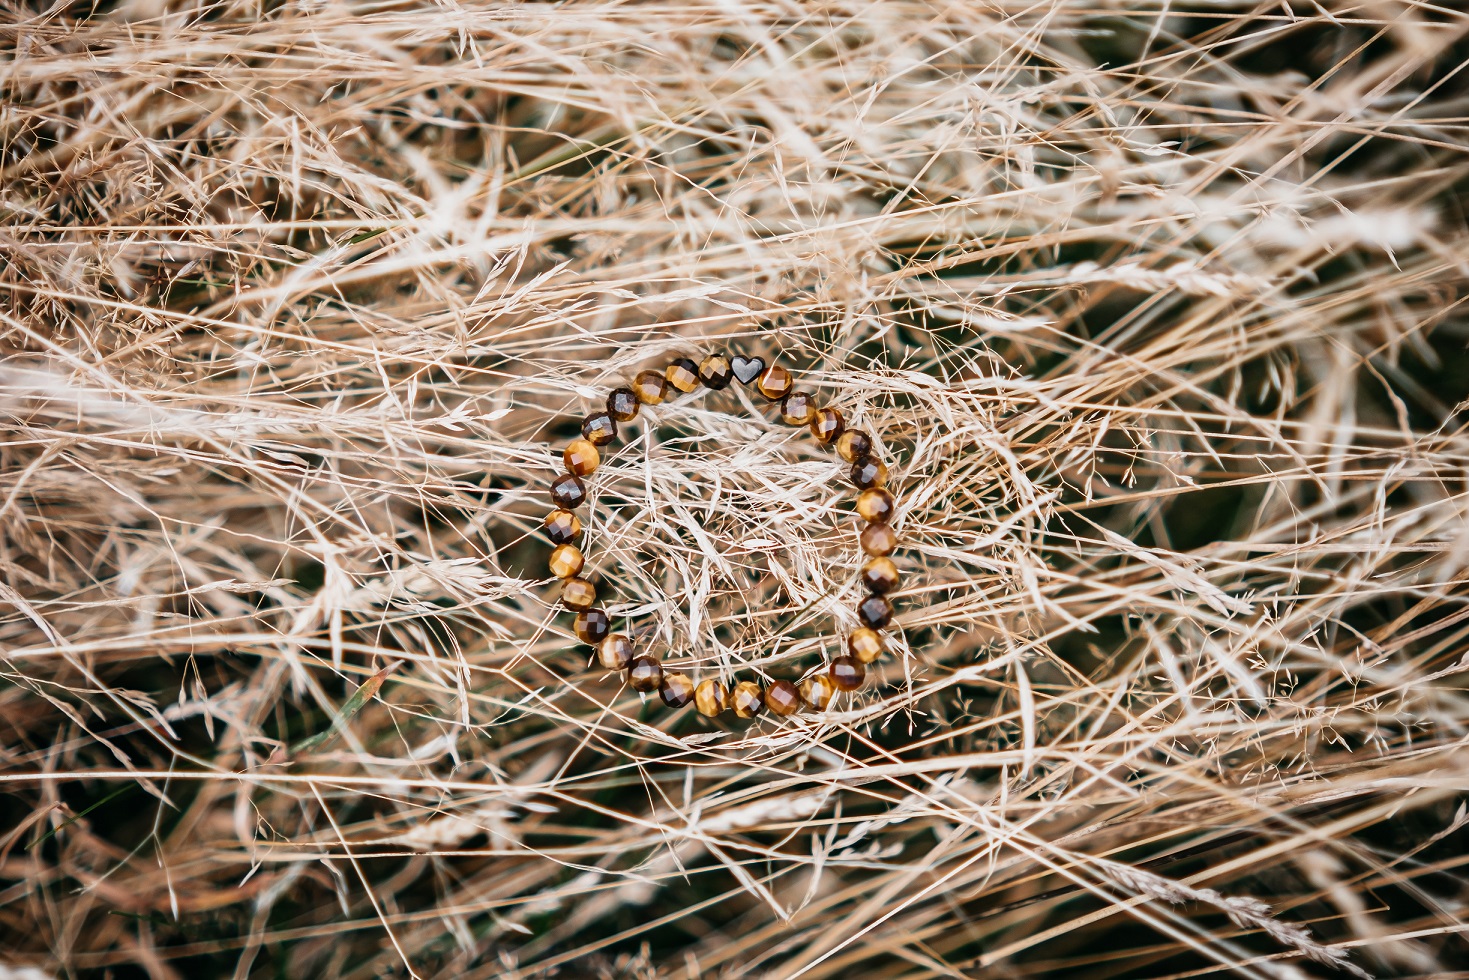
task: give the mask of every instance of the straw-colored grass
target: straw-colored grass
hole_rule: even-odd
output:
[[[563,3],[137,2],[6,3],[0,45],[0,978],[863,978],[1466,977],[1465,797],[1469,794],[1469,421],[1466,18],[1455,5],[1393,0],[1069,0]],[[717,348],[778,358],[879,443],[901,496],[902,585],[893,654],[836,711],[746,723],[666,710],[589,665],[547,578],[539,524],[572,422],[638,370]],[[587,551],[619,623],[671,666],[738,679],[799,677],[839,651],[858,591],[851,491],[835,458],[738,385],[645,410],[591,480]]]

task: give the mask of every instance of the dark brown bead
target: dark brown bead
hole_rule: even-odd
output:
[[[578,575],[584,566],[584,557],[579,549],[575,545],[564,544],[556,547],[552,552],[549,559],[549,569],[555,577],[565,579]]]
[[[789,716],[800,709],[802,701],[799,691],[795,684],[791,681],[782,679],[773,682],[764,689],[764,703],[773,713],[783,716]]]
[[[604,610],[599,608],[591,608],[577,614],[574,621],[574,632],[581,641],[596,646],[610,634],[610,618]]]
[[[697,685],[694,695],[696,709],[702,714],[709,717],[714,717],[720,714],[729,704],[730,693],[727,687],[720,681],[714,678],[706,678]]]
[[[581,428],[582,436],[595,446],[603,446],[615,439],[617,435],[617,426],[615,421],[609,413],[605,411],[589,414],[583,421]]]
[[[665,378],[671,386],[680,391],[686,393],[694,391],[699,386],[699,378],[697,365],[691,360],[686,358],[679,358],[670,363],[665,370]]]
[[[842,414],[837,409],[826,407],[818,410],[810,424],[810,430],[813,436],[822,444],[829,444],[843,432],[845,425]]]
[[[866,626],[873,629],[880,629],[887,626],[892,620],[894,612],[891,603],[884,595],[869,595],[858,604],[857,611],[859,620]]]
[[[884,463],[874,457],[869,456],[859,460],[853,464],[850,473],[850,477],[853,484],[862,489],[878,488],[883,486],[887,479],[887,468]]]
[[[835,658],[831,663],[828,669],[828,674],[832,682],[839,690],[849,692],[854,691],[860,688],[865,678],[866,672],[864,665],[853,657],[843,655]]]
[[[735,714],[742,719],[750,719],[762,712],[764,704],[760,686],[751,681],[744,681],[736,684],[731,694],[730,703]]]
[[[885,651],[885,644],[881,634],[871,628],[858,628],[848,638],[847,647],[849,655],[864,664],[871,663],[880,658]]]
[[[861,577],[864,585],[871,593],[885,594],[894,590],[899,585],[899,575],[897,567],[891,559],[885,556],[876,556],[869,559],[861,568]]]
[[[628,681],[635,690],[645,693],[657,690],[661,684],[663,671],[660,663],[657,659],[647,656],[640,656],[633,659],[628,668]]]
[[[582,528],[579,518],[569,510],[559,509],[549,512],[543,523],[543,528],[548,539],[555,544],[575,543],[580,536]]]
[[[579,477],[589,475],[594,472],[600,463],[600,455],[595,445],[589,439],[576,439],[568,445],[563,453],[563,462],[568,472]]]
[[[781,400],[781,411],[782,419],[787,425],[798,426],[809,425],[815,417],[816,411],[814,402],[809,392],[793,391]]]
[[[632,389],[627,387],[619,387],[610,392],[607,399],[607,413],[620,422],[632,421],[638,415],[640,408],[638,397]]]
[[[665,705],[670,708],[680,708],[685,706],[692,700],[694,692],[694,685],[692,681],[686,674],[677,672],[664,672],[659,688],[659,694]]]
[[[864,519],[870,522],[885,523],[890,522],[895,510],[895,500],[890,491],[880,487],[863,490],[856,499],[856,512]]]
[[[550,493],[554,502],[563,509],[572,510],[581,505],[586,499],[585,485],[575,476],[570,474],[562,474],[552,481]]]
[[[807,678],[801,682],[800,691],[802,698],[809,707],[816,711],[824,711],[830,704],[836,692],[835,685],[827,674],[818,674]]]
[[[663,374],[655,371],[643,371],[636,376],[632,388],[639,402],[645,405],[658,405],[667,397],[668,387],[668,382]]]
[[[717,353],[709,355],[703,359],[699,366],[698,371],[699,380],[707,387],[713,390],[724,390],[729,386],[733,378],[732,368],[729,360],[723,354]]]
[[[596,603],[596,589],[592,583],[584,579],[576,577],[570,577],[563,582],[561,597],[563,604],[572,609],[579,611],[589,609]]]
[[[836,448],[841,458],[849,462],[854,462],[871,454],[873,444],[871,439],[866,433],[859,430],[846,429],[837,439]]]
[[[597,655],[599,664],[606,669],[614,671],[626,669],[634,658],[634,648],[629,638],[625,634],[613,633],[606,636],[598,646]]]
[[[789,394],[793,386],[793,378],[788,370],[777,364],[771,364],[757,380],[757,388],[768,401],[779,401]]]
[[[873,523],[866,526],[859,535],[859,541],[863,551],[872,556],[887,556],[897,547],[897,536],[890,525]]]

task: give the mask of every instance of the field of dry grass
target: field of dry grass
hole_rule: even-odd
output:
[[[144,0],[88,3],[0,1],[0,980],[492,978],[1469,978],[1469,745],[1469,220],[1469,16],[1446,0],[974,0],[423,2]],[[538,523],[576,420],[637,371],[718,349],[777,358],[879,442],[901,497],[897,648],[860,692],[825,714],[715,722],[644,699],[590,663],[557,605]],[[646,409],[591,481],[587,552],[618,622],[671,665],[728,678],[796,677],[833,655],[852,626],[859,551],[842,467],[739,385]]]

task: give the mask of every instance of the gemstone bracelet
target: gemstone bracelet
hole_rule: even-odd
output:
[[[678,709],[692,702],[700,713],[712,717],[730,708],[739,718],[753,718],[766,708],[783,717],[804,709],[825,711],[838,691],[855,692],[865,680],[866,668],[887,650],[881,630],[892,621],[893,609],[886,595],[898,586],[899,575],[890,555],[899,542],[891,525],[896,500],[886,488],[887,468],[874,454],[870,435],[847,427],[840,411],[829,407],[817,408],[811,393],[794,390],[791,372],[777,364],[766,365],[763,359],[714,353],[697,364],[685,357],[672,361],[662,373],[650,370],[639,373],[629,387],[618,387],[607,396],[606,409],[585,417],[580,436],[564,449],[565,472],[551,483],[551,496],[557,507],[544,520],[545,533],[555,546],[548,561],[551,572],[562,581],[561,604],[576,612],[574,630],[579,639],[596,647],[598,662],[609,670],[626,672],[628,684],[641,693],[656,691],[667,706]],[[578,545],[583,527],[575,512],[588,497],[582,478],[592,474],[601,462],[599,448],[617,438],[618,423],[634,420],[643,405],[660,405],[672,389],[688,394],[703,385],[712,390],[724,390],[735,380],[754,386],[767,401],[779,402],[782,421],[793,426],[807,426],[818,443],[833,444],[840,457],[851,464],[850,478],[859,491],[855,510],[867,522],[860,534],[860,546],[869,557],[860,572],[867,593],[856,609],[862,626],[847,637],[847,654],[834,657],[824,673],[813,674],[798,684],[781,678],[763,686],[744,680],[730,687],[713,676],[695,683],[686,672],[664,669],[658,658],[637,654],[627,634],[611,632],[609,615],[597,605],[596,587],[580,575],[586,561]]]

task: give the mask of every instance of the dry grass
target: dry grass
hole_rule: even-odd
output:
[[[7,0],[0,29],[0,647],[0,978],[941,977],[1467,977],[1464,860],[1469,763],[1469,436],[1466,18],[1447,5],[1396,0],[717,3],[17,3]],[[904,497],[900,656],[830,716],[717,725],[647,704],[588,666],[554,607],[537,528],[568,424],[614,382],[674,355],[717,348],[782,356],[820,396],[878,435]],[[819,664],[849,627],[857,556],[848,493],[831,458],[734,390],[649,411],[594,480],[590,556],[643,645],[706,674],[794,676]],[[377,696],[323,742],[352,692],[392,662]]]

